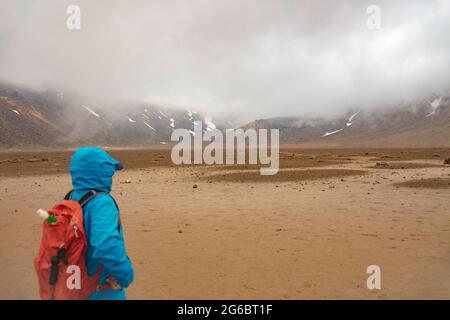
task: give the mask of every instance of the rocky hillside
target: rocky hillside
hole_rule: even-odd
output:
[[[222,129],[225,124],[215,123],[211,119],[191,110],[177,110],[156,106],[142,104],[128,105],[100,106],[85,101],[75,96],[68,97],[62,93],[49,90],[43,91],[36,91],[4,84],[0,84],[0,149],[34,147],[32,148],[46,147],[65,148],[85,144],[126,147],[147,146],[165,144],[169,142],[172,131],[177,128],[194,129],[193,121],[202,121],[204,130],[217,127]],[[227,123],[228,128],[234,124]]]
[[[236,127],[236,124],[226,119],[211,119],[192,110],[180,109],[176,110],[148,104],[123,104],[101,106],[69,94],[50,90],[38,91],[0,83],[0,149],[42,148],[65,148],[89,144],[120,147],[141,147],[167,144],[174,129],[179,128],[194,130],[194,121],[202,121],[204,130],[214,128],[223,129]],[[300,144],[307,146],[350,147],[450,147],[450,97],[436,97],[423,101],[371,112],[360,110],[355,110],[333,120],[292,117],[273,118],[257,120],[246,125],[242,128],[276,128],[280,130],[281,143]]]
[[[293,117],[265,119],[255,121],[244,126],[244,128],[278,128],[280,132],[280,138],[283,143],[301,143],[305,145],[357,147],[365,146],[382,147],[450,147],[450,97],[434,97],[429,100],[377,111],[365,111],[355,110],[333,120],[315,119],[308,119]]]

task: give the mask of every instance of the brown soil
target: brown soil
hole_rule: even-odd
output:
[[[301,168],[307,163],[314,169],[281,169],[277,176],[261,177],[256,170],[245,173],[255,180],[244,183],[230,183],[243,178],[241,170],[215,171],[206,166],[171,166],[169,150],[112,150],[112,154],[125,163],[125,169],[115,175],[112,194],[120,207],[127,250],[136,272],[134,283],[127,290],[127,297],[134,299],[450,299],[450,218],[448,189],[395,187],[400,183],[421,179],[421,184],[431,181],[448,184],[450,167],[429,167],[399,170],[366,170],[377,162],[372,158],[387,154],[402,157],[403,162],[418,159],[427,164],[441,164],[443,160],[433,154],[449,157],[447,149],[395,150],[364,149],[332,150],[283,148],[282,159],[293,156],[292,164]],[[0,218],[0,280],[5,290],[0,290],[0,299],[38,299],[38,290],[32,262],[37,252],[41,235],[41,222],[34,213],[39,208],[51,208],[72,187],[68,167],[71,151],[59,152],[0,153],[0,160],[21,159],[16,163],[9,161],[0,163],[0,200],[2,211]],[[381,290],[368,290],[366,267],[375,264],[381,267]],[[317,159],[339,163],[316,167]],[[207,182],[211,175],[231,180]],[[273,179],[263,183],[256,182],[266,178]],[[343,173],[353,174],[345,177],[336,176]],[[38,159],[46,156],[48,161],[26,159]]]
[[[370,160],[379,161],[391,161],[420,160],[429,159],[442,160],[442,162],[449,156],[450,152],[450,148],[440,148],[418,149],[394,149],[380,150],[377,156]]]
[[[349,163],[356,160],[387,161],[399,161],[423,159],[443,160],[450,157],[450,149],[441,148],[419,149],[303,149],[293,146],[285,146],[280,149],[280,168],[295,168],[318,167]],[[0,152],[0,176],[20,176],[50,174],[63,174],[68,172],[70,160],[73,151],[52,151]],[[139,169],[143,168],[173,166],[170,156],[171,150],[167,148],[160,148],[156,149],[142,149],[108,150],[113,156],[124,163],[126,169]],[[210,166],[206,168],[221,169],[259,169],[258,165],[250,165],[242,166]]]
[[[430,178],[426,179],[411,180],[400,183],[397,183],[396,186],[414,188],[419,188],[440,189],[450,189],[450,178]]]
[[[404,169],[411,169],[430,168],[443,167],[442,165],[427,163],[417,163],[397,162],[387,162],[389,166],[376,166],[378,165],[371,166],[368,168],[383,169],[389,169],[393,170]]]
[[[280,171],[274,175],[261,175],[259,171],[246,171],[212,175],[203,177],[204,180],[218,182],[276,182],[299,181],[323,179],[335,177],[341,177],[353,175],[362,175],[366,173],[366,171],[359,170],[337,169],[313,169],[309,170],[288,170]]]

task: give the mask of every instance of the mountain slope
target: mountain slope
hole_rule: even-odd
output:
[[[328,121],[321,119],[305,119],[294,117],[257,120],[244,126],[243,128],[264,128],[269,129],[276,128],[280,130],[280,139],[282,143],[299,143],[309,146],[359,147],[363,146],[382,147],[450,147],[450,97],[433,98],[432,101],[423,101],[416,104],[400,106],[376,112],[358,111],[351,112],[342,117]]]
[[[142,147],[169,143],[173,129],[182,128],[194,131],[194,121],[202,121],[204,131],[216,127],[221,130],[235,127],[228,119],[213,123],[210,118],[189,110],[176,110],[148,104],[123,104],[100,106],[75,96],[51,90],[37,91],[7,84],[0,82],[0,148],[64,148],[90,144],[120,147]],[[285,117],[257,120],[244,126],[244,129],[251,128],[280,129],[280,143],[291,144],[301,144],[306,146],[350,147],[450,147],[450,97],[433,97],[432,99],[376,111],[355,110],[337,118],[329,120],[317,118],[313,119],[294,117]]]
[[[64,148],[86,144],[92,144],[108,146],[135,147],[169,143],[171,134],[177,128],[194,129],[194,121],[202,121],[204,130],[209,127],[224,128],[219,124],[214,124],[209,118],[190,110],[176,110],[152,105],[140,104],[101,106],[86,102],[75,96],[68,97],[64,93],[49,91],[38,91],[22,88],[0,83],[0,148],[49,147]]]

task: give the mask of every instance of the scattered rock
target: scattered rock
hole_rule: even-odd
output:
[[[179,232],[180,234],[184,232],[182,230],[178,230],[178,234]]]
[[[375,166],[375,167],[384,168],[390,167],[390,164],[388,162],[380,161],[382,162],[377,162]]]
[[[195,184],[191,187],[195,189],[199,187],[197,186],[199,185]]]
[[[130,184],[131,182],[132,181],[128,179],[124,181],[122,181],[119,183],[126,184]]]
[[[446,165],[450,165],[450,157],[446,159],[444,161],[445,166]]]

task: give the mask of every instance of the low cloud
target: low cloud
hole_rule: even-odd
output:
[[[40,88],[52,88],[63,91],[73,91],[104,106],[120,101],[142,101],[192,109],[215,115],[233,114],[245,119],[292,115],[330,116],[349,109],[370,109],[448,93],[450,88],[450,5],[448,1],[306,1],[292,0],[270,1],[260,0],[128,1],[106,0],[87,1],[27,1],[1,0],[0,5],[0,78]],[[81,7],[81,30],[71,31],[66,28],[66,9],[71,3]],[[369,30],[365,24],[369,16],[366,12],[368,5],[377,5],[381,10],[381,29]]]

